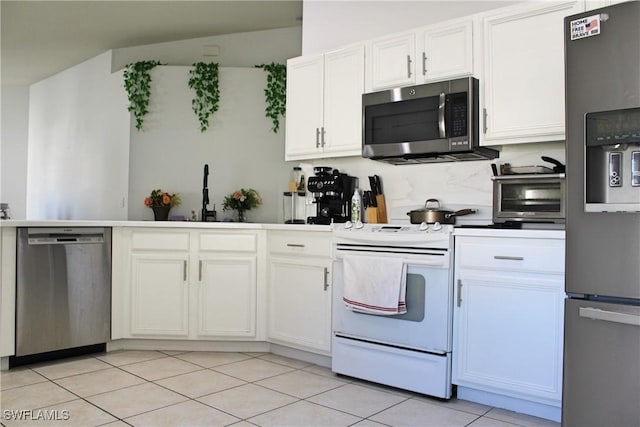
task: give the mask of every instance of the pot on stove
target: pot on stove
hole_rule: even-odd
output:
[[[425,208],[413,210],[407,213],[410,218],[410,222],[413,224],[419,224],[423,222],[430,224],[437,222],[441,224],[454,224],[456,216],[461,216],[476,213],[476,210],[472,209],[464,209],[456,211],[452,211],[440,208],[440,202],[436,199],[428,199],[425,203]]]

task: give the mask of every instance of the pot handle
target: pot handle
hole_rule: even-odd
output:
[[[463,209],[452,213],[451,216],[461,216],[466,215],[473,214],[477,212],[477,210],[473,209]]]
[[[425,203],[425,208],[429,209],[428,208],[429,203],[433,203],[437,204],[437,209],[440,209],[440,202],[436,199],[430,198],[432,199],[427,199]]]

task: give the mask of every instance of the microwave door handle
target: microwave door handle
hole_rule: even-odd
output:
[[[446,98],[444,93],[441,92],[439,96],[438,117],[439,134],[440,138],[446,138],[445,117],[445,102]]]

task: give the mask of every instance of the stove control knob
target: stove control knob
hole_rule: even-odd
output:
[[[419,230],[422,231],[427,231],[429,226],[428,225],[427,223],[423,221],[419,226]]]
[[[346,221],[344,224],[344,228],[347,229],[351,229],[353,227],[353,223],[350,221]]]
[[[364,225],[362,221],[358,220],[355,225],[355,228],[357,229],[361,229],[365,226]]]
[[[442,225],[438,222],[435,222],[432,227],[432,228],[434,231],[438,231],[442,229]]]

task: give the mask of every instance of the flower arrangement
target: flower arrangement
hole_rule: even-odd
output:
[[[224,197],[223,204],[223,210],[238,210],[239,212],[249,210],[262,204],[262,200],[256,190],[252,189],[246,189],[242,188]]]
[[[171,194],[167,192],[164,192],[160,189],[156,189],[151,192],[150,196],[145,198],[144,201],[145,206],[150,208],[157,207],[171,207],[180,205],[181,201],[180,197],[176,194]]]

